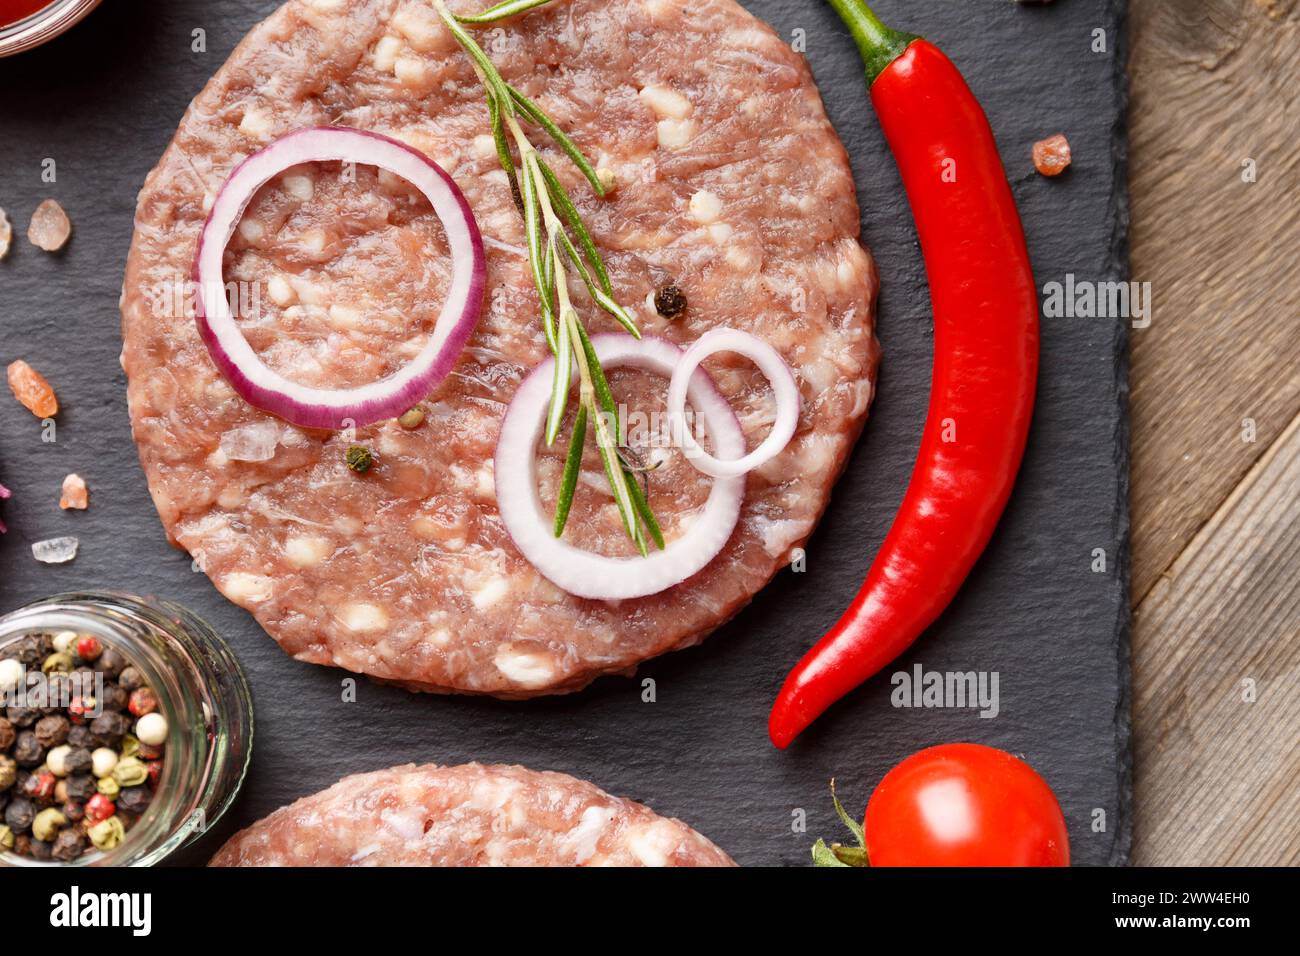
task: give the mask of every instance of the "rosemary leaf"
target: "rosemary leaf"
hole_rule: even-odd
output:
[[[631,315],[611,297],[598,289],[592,291],[593,297],[597,303],[608,312],[636,339],[641,339],[641,334]]]
[[[522,178],[525,219],[525,231],[527,238],[529,260],[539,298],[543,325],[549,329],[553,321],[553,308],[550,295],[550,286],[546,280],[544,257],[541,241],[541,208],[537,193],[539,184],[531,157],[525,156],[523,160]],[[554,347],[554,331],[548,337]]]
[[[510,89],[490,59],[476,41],[461,25],[442,0],[434,0],[434,6],[453,36],[474,62],[488,91],[499,99],[499,105],[503,113],[512,116],[516,115],[516,110]]]
[[[626,473],[618,455],[617,435],[618,421],[617,408],[593,347],[584,327],[577,321],[573,323],[580,345],[579,363],[594,393],[595,401],[591,416],[596,434],[597,443],[611,488],[627,533],[644,550],[644,539],[640,532],[640,523],[629,491]],[[614,436],[608,432],[611,420],[616,430]]]
[[[576,326],[581,347],[585,355],[592,384],[599,407],[618,424],[617,408],[612,393],[599,362],[590,339],[584,327],[579,322]]]
[[[601,288],[608,294],[612,295],[612,288],[606,268],[597,248],[578,211],[549,165],[539,155],[538,164],[548,187],[551,199],[577,237],[587,259],[600,280]]]
[[[457,15],[456,20],[463,24],[474,26],[491,24],[498,21],[547,4],[552,0],[505,0],[475,15]]]
[[[546,424],[545,439],[548,446],[552,445],[557,438],[567,404],[572,380],[573,358],[571,332],[571,323],[576,324],[576,314],[570,309],[560,316],[558,332],[558,340],[550,406]]]
[[[648,555],[648,550],[626,477],[606,428],[598,423],[596,427],[597,442],[608,481],[614,491],[621,519],[626,532],[637,546],[642,556]],[[599,423],[603,417],[598,413],[594,416]]]
[[[575,419],[557,502],[554,527],[554,533],[557,538],[562,536],[572,504],[581,467],[586,434],[587,418],[587,408],[585,404],[580,404]]]
[[[550,297],[556,292],[556,273],[555,269],[556,257],[556,250],[554,237],[548,236],[543,263],[543,283],[544,293],[550,302]]]
[[[492,132],[500,165],[507,175],[512,197],[522,217],[525,211],[516,168],[507,138],[501,111],[496,95],[489,90],[487,96]]]
[[[616,496],[619,490],[625,492],[637,514],[644,520],[657,546],[661,549],[665,546],[662,532],[640,488],[636,485],[635,478],[628,473],[617,451],[617,435],[621,429],[617,408],[610,387],[596,356],[594,348],[586,331],[580,324],[574,323],[589,370],[589,374],[599,409],[605,413],[595,415],[598,445],[609,421],[613,423],[615,434],[607,443],[612,452],[605,462],[611,486],[615,486]],[[644,556],[648,553],[640,523],[635,516],[623,520]],[[602,456],[607,455],[602,445]]]
[[[594,168],[570,137],[534,103],[512,86],[506,85],[520,112],[527,118],[543,128],[581,171],[591,184],[597,196],[603,198],[606,192]]]
[[[629,480],[629,488],[634,505],[657,547],[662,551],[665,547],[665,540],[661,529],[649,505],[645,495],[633,476],[629,475],[625,472]]]
[[[562,229],[558,234],[563,248],[584,282],[593,300],[618,320],[621,325],[635,338],[640,339],[641,334],[631,315],[609,295],[595,285],[594,280],[567,234]]]

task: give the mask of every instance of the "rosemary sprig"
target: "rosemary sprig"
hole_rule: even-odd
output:
[[[554,528],[557,538],[563,533],[576,489],[587,429],[590,424],[623,525],[642,555],[648,554],[648,539],[662,550],[665,540],[644,493],[618,450],[620,429],[617,406],[587,332],[571,299],[568,282],[570,266],[579,275],[592,300],[632,336],[641,337],[633,316],[615,299],[606,266],[574,203],[555,174],[530,140],[523,123],[543,130],[583,174],[598,197],[607,192],[595,168],[569,136],[534,102],[504,80],[480,45],[465,28],[487,25],[547,4],[551,0],[505,0],[475,15],[453,15],[443,0],[432,0],[433,6],[471,60],[485,90],[492,133],[498,157],[524,221],[530,270],[537,290],[540,316],[547,343],[556,360],[545,434],[548,446],[559,438],[576,365],[579,390],[579,407],[568,449],[557,502]]]

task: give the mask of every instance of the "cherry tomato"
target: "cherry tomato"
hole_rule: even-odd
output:
[[[1057,799],[1045,781],[1026,763],[996,748],[963,743],[937,746],[919,752],[901,762],[884,777],[871,796],[865,815],[866,848],[870,866],[1069,866],[1068,832]]]

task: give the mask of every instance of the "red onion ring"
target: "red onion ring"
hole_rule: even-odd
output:
[[[696,469],[717,479],[741,476],[769,461],[783,450],[793,436],[797,426],[801,407],[799,390],[793,374],[778,352],[769,344],[751,334],[730,328],[720,328],[704,333],[688,348],[672,374],[667,400],[667,410],[675,442]],[[753,451],[741,457],[729,458],[723,448],[721,459],[706,452],[692,437],[686,425],[684,412],[688,385],[702,361],[709,356],[720,352],[732,352],[745,356],[756,364],[771,384],[777,403],[776,418],[766,439]]]
[[[543,432],[552,383],[554,358],[548,358],[531,371],[520,385],[506,413],[496,450],[495,477],[498,508],[504,524],[519,551],[548,579],[567,592],[580,597],[599,600],[619,600],[655,594],[684,581],[704,568],[725,546],[738,522],[745,484],[742,477],[716,479],[705,504],[684,535],[646,557],[611,558],[580,549],[554,536],[551,518],[544,511],[537,489],[536,449]],[[602,367],[634,366],[668,377],[674,374],[684,353],[667,340],[649,337],[638,340],[624,334],[609,333],[593,336],[592,342]],[[701,416],[720,454],[738,457],[745,449],[744,435],[734,414],[707,374],[700,369],[683,388],[697,414]]]
[[[237,165],[218,193],[201,235],[193,269],[200,293],[197,318],[200,334],[218,368],[236,391],[249,403],[301,427],[337,429],[349,425],[358,427],[398,416],[426,397],[450,372],[477,322],[482,304],[486,271],[482,239],[468,202],[447,173],[417,150],[388,137],[362,130],[324,127],[291,132]],[[333,160],[377,166],[408,180],[428,199],[445,230],[453,262],[452,284],[428,342],[414,359],[389,377],[362,386],[333,390],[300,385],[270,369],[255,353],[237,326],[226,299],[222,271],[223,252],[251,198],[267,181],[292,166],[308,162]]]

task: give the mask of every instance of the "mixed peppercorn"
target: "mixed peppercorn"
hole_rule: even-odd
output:
[[[70,862],[93,850],[109,850],[119,845],[151,803],[161,774],[168,725],[155,692],[146,685],[140,671],[115,649],[103,646],[97,637],[69,632],[27,635],[0,648],[0,689],[7,705],[0,722],[0,850],[37,860]],[[44,675],[44,695],[33,694],[28,680],[26,703],[16,696],[21,681],[35,669]]]

